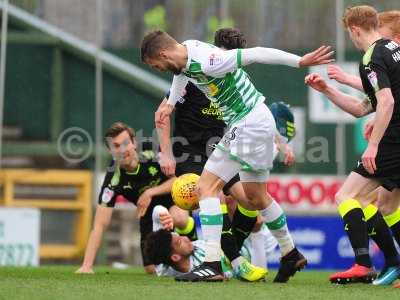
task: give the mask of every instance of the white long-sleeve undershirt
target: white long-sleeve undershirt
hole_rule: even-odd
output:
[[[271,64],[284,65],[298,68],[301,57],[281,50],[270,48],[256,47],[254,48],[242,49],[241,57],[242,65],[245,66],[254,63]]]

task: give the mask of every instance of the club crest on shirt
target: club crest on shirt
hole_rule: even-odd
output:
[[[213,53],[214,54],[211,54],[209,58],[209,62],[210,66],[214,66],[218,65],[222,63],[222,57],[217,54]]]
[[[153,176],[155,176],[158,172],[157,168],[156,168],[153,166],[152,166],[148,168],[149,173]]]
[[[114,194],[114,191],[106,187],[103,191],[102,196],[102,202],[106,204],[110,202]]]
[[[219,91],[218,87],[213,83],[212,83],[208,85],[210,95],[213,96],[217,95]]]

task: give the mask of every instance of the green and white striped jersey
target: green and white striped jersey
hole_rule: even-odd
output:
[[[196,267],[200,265],[204,262],[205,254],[205,240],[197,240],[193,242],[194,249],[193,253],[190,257],[190,267],[189,271],[192,271]],[[271,255],[278,244],[276,240],[266,226],[267,225],[263,225],[256,238],[263,240],[264,248],[267,257]],[[252,244],[250,237],[245,240],[245,241],[239,253],[250,262],[252,262],[252,257],[255,256],[255,249]],[[156,266],[156,272],[158,276],[170,276],[174,277],[182,274],[182,273],[167,265],[161,264]],[[230,278],[235,275],[235,272],[233,271],[229,261],[225,256],[223,252],[221,252],[221,263],[225,278]]]
[[[205,240],[197,240],[193,242],[194,249],[191,256],[189,257],[190,261],[190,266],[189,271],[191,271],[195,268],[199,266],[204,262],[205,256]],[[183,274],[172,267],[164,264],[159,264],[161,265],[156,265],[156,272],[157,276],[170,276],[175,277],[179,275]],[[229,262],[226,258],[223,252],[221,250],[221,261],[222,269],[226,278],[230,278],[233,276],[233,272],[231,266]]]
[[[229,126],[245,117],[259,102],[263,102],[265,98],[260,92],[258,92],[250,80],[248,75],[245,71],[241,69],[241,49],[237,49],[225,51],[212,45],[195,40],[189,40],[182,43],[187,47],[188,55],[187,65],[177,77],[181,76],[193,82],[210,100],[218,105],[223,115],[223,121]],[[179,95],[179,93],[172,93],[170,94]]]
[[[193,242],[194,249],[193,247],[193,253],[190,257],[190,269],[188,270],[192,270],[196,267],[200,265],[204,262],[205,254],[205,244],[204,240],[197,240]],[[156,272],[158,276],[172,276],[174,277],[182,274],[184,274],[165,264],[161,264],[156,266]]]

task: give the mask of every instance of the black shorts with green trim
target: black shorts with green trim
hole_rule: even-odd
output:
[[[378,148],[378,152],[375,161],[377,169],[373,174],[368,173],[364,167],[360,158],[358,165],[358,166],[352,170],[357,173],[366,178],[374,179],[380,183],[382,187],[390,191],[396,188],[400,188],[400,144],[384,143],[380,143]]]

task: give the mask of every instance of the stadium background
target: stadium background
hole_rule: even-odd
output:
[[[154,28],[163,28],[179,40],[192,39],[212,41],[214,31],[220,27],[231,26],[240,28],[247,38],[249,47],[258,45],[283,49],[300,54],[324,44],[332,45],[337,53],[337,59],[353,72],[360,56],[350,43],[337,20],[347,5],[372,4],[380,11],[398,8],[398,1],[264,0],[244,1],[212,0],[197,1],[161,0],[67,0],[13,0],[5,11],[7,1],[1,1],[3,48],[4,76],[0,76],[4,89],[4,97],[0,101],[1,122],[0,219],[0,265],[36,264],[38,262],[15,258],[29,254],[17,253],[15,241],[8,241],[6,236],[13,236],[27,227],[40,229],[34,244],[40,239],[40,248],[36,247],[42,264],[50,262],[77,263],[82,257],[95,205],[99,183],[109,159],[101,141],[104,130],[114,121],[123,121],[132,126],[144,140],[153,135],[153,114],[170,81],[170,76],[154,72],[140,62],[138,46],[144,33]],[[361,136],[362,121],[355,121],[331,108],[323,98],[315,99],[303,82],[307,70],[292,70],[286,67],[257,65],[247,68],[259,90],[265,93],[268,102],[283,100],[291,104],[295,111],[299,132],[293,143],[299,162],[288,169],[278,162],[269,187],[270,191],[289,211],[289,224],[300,247],[312,258],[311,268],[340,268],[351,263],[351,255],[332,201],[334,193],[347,173],[352,169],[365,144]],[[139,264],[137,221],[132,207],[121,203],[113,217],[113,222],[98,258],[98,264],[108,264],[117,261],[129,264]],[[32,226],[16,211],[9,211],[7,207],[38,207],[41,215],[32,218],[40,221]],[[325,257],[336,257],[327,263]],[[6,22],[4,11],[8,12]],[[30,238],[22,237],[22,242]]]

